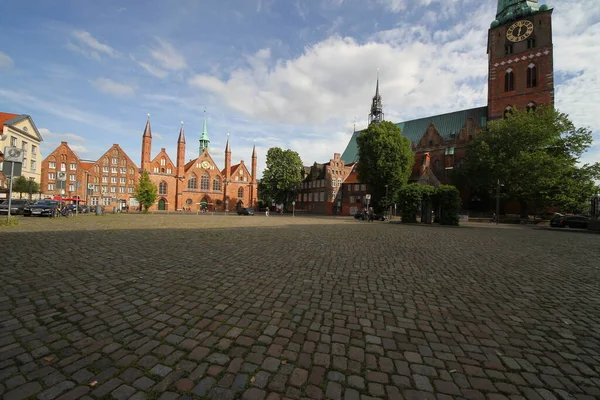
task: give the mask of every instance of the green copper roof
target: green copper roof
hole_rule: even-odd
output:
[[[207,130],[207,121],[205,116],[203,123],[203,128],[200,140],[206,141],[210,141],[208,137]]]
[[[540,6],[537,0],[498,0],[496,20],[491,24],[493,26],[514,20],[521,17],[525,17],[540,11]],[[542,11],[548,7],[546,6]]]
[[[396,125],[400,127],[403,136],[407,138],[414,143],[418,142],[426,131],[430,124],[434,125],[444,140],[450,140],[455,138],[463,127],[468,119],[471,118],[482,127],[486,127],[487,123],[487,107],[476,108],[464,110],[433,116],[397,123]],[[362,132],[355,132],[349,142],[341,158],[346,163],[350,163],[358,160],[358,149],[356,139]]]

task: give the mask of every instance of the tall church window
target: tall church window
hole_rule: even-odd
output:
[[[514,72],[511,67],[506,71],[505,75],[504,90],[506,92],[513,91],[514,89]]]
[[[527,49],[531,49],[536,47],[536,42],[535,38],[530,38],[528,39],[527,40]]]
[[[165,181],[161,181],[159,185],[159,195],[166,195],[167,193],[167,183]]]
[[[242,199],[244,194],[244,190],[243,188],[239,188],[238,191],[238,198],[241,199]]]
[[[528,66],[526,79],[528,88],[536,87],[537,85],[537,68],[535,64],[532,63]]]
[[[213,191],[221,191],[221,181],[219,177],[215,177],[213,180]]]
[[[513,54],[513,45],[511,44],[507,44],[509,45],[505,45],[505,55],[508,55]]]
[[[200,189],[203,190],[209,190],[209,176],[207,173],[203,173],[201,177],[201,184]]]
[[[197,189],[197,178],[196,174],[192,173],[192,174],[188,179],[188,189]]]
[[[536,108],[536,104],[533,102],[529,102],[527,105],[526,110],[529,111],[535,111]]]

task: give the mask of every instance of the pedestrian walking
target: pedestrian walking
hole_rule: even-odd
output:
[[[269,217],[269,207],[267,206],[265,210],[265,216],[268,217]]]

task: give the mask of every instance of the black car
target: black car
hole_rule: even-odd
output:
[[[59,202],[54,200],[39,200],[35,204],[24,207],[24,216],[46,216],[53,217],[58,214],[58,210]]]
[[[563,227],[574,228],[587,229],[589,220],[589,218],[585,216],[577,215],[556,215],[550,222],[550,227]]]
[[[25,207],[31,204],[28,200],[14,199],[16,200],[11,200],[11,215],[23,215]],[[0,214],[8,214],[8,200],[4,200],[0,205]]]
[[[251,208],[242,208],[237,211],[238,216],[239,215],[254,215],[254,210]]]

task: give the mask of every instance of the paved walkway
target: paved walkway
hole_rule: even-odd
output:
[[[0,229],[0,397],[7,400],[32,398],[199,399],[433,399],[590,399],[600,397],[600,277],[597,235],[570,235],[530,229],[439,228],[360,222],[356,220],[252,216],[113,215],[54,219],[26,219],[17,227]]]

